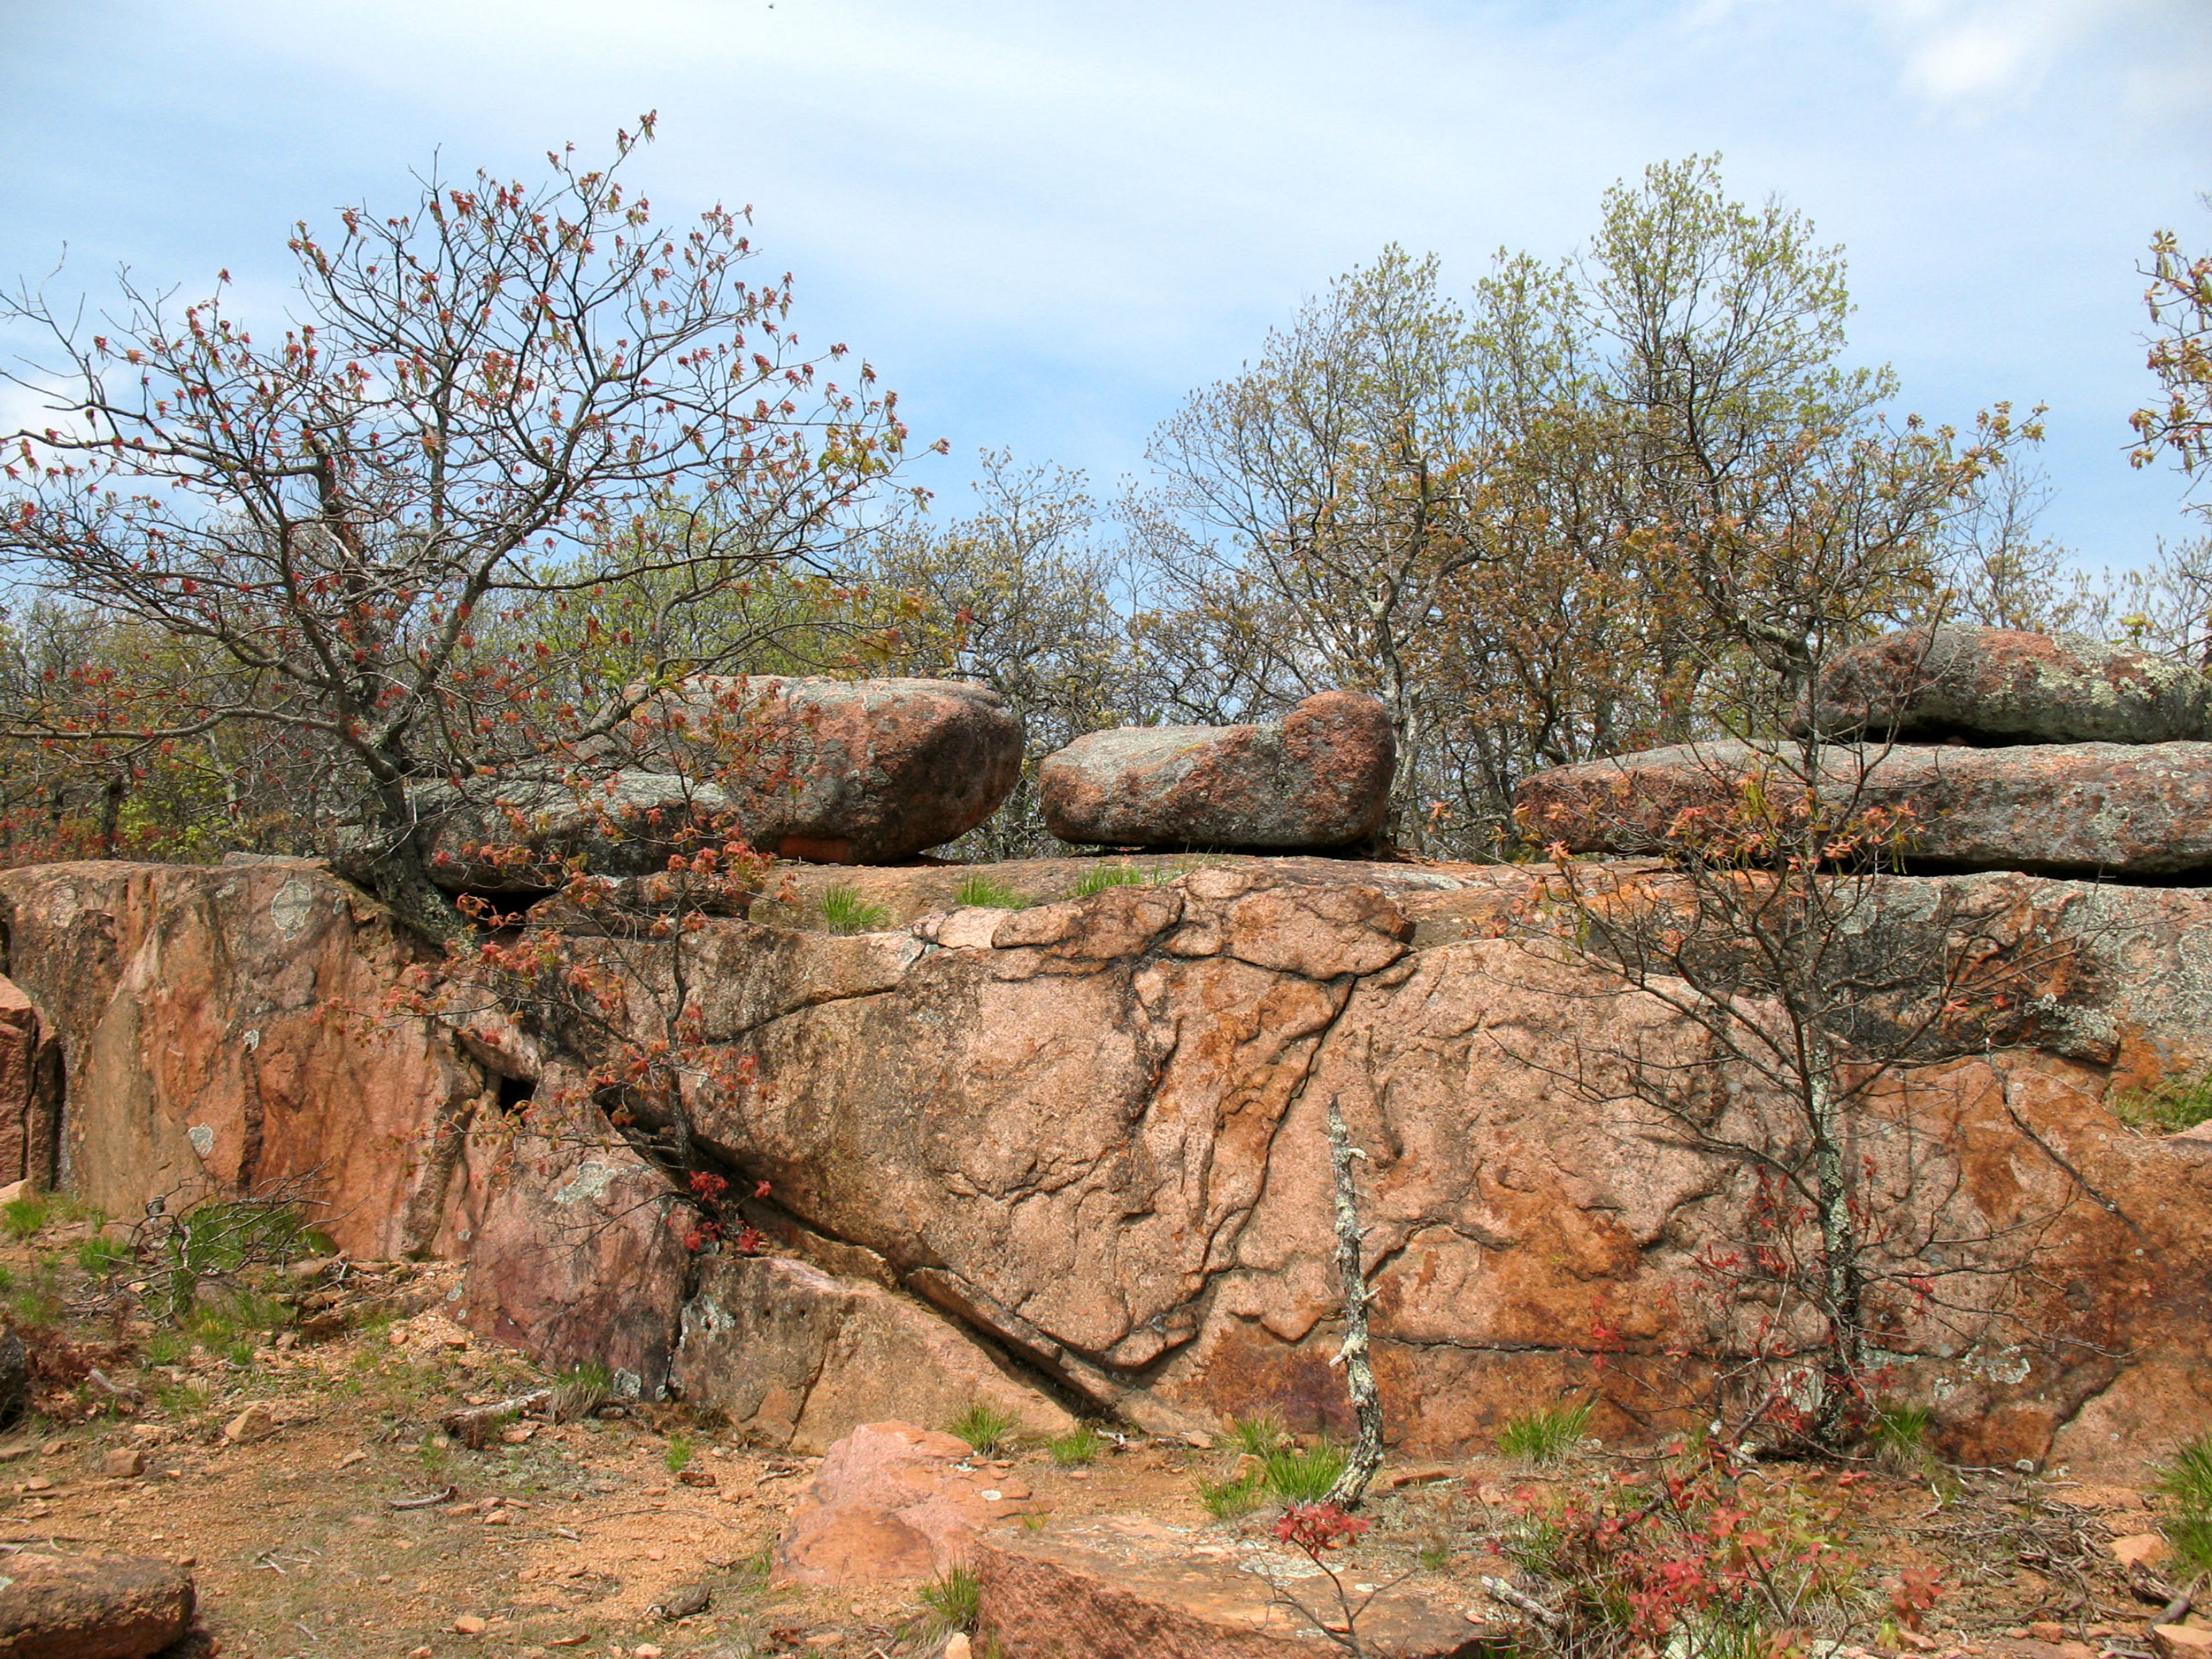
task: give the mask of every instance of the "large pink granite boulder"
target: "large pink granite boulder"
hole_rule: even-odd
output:
[[[655,770],[682,757],[681,769],[720,785],[752,846],[780,856],[834,864],[890,864],[955,839],[994,814],[1018,781],[1023,748],[1022,726],[997,691],[975,682],[912,678],[859,680],[759,676],[746,679],[702,677],[646,704],[622,737],[632,765]]]
[[[1116,846],[1315,849],[1344,847],[1371,837],[1385,820],[1395,760],[1395,736],[1382,704],[1364,695],[1334,690],[1306,698],[1277,723],[1239,726],[1126,727],[1091,733],[1046,759],[1038,775],[1046,822],[1055,836],[1073,843]]]

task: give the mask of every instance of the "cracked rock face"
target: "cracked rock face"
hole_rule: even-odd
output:
[[[1335,690],[1304,699],[1278,723],[1220,727],[1170,726],[1121,728],[1089,734],[1044,760],[1038,783],[1048,827],[1064,842],[1109,846],[1323,849],[1350,845],[1372,836],[1383,822],[1395,760],[1395,738],[1382,704],[1365,695]]]
[[[749,1024],[721,1028],[758,1069],[761,1088],[705,1127],[726,1158],[767,1178],[797,1222],[982,1330],[1069,1388],[1164,1430],[1264,1407],[1343,1426],[1323,1113],[1335,1097],[1364,1151],[1361,1194],[1379,1312],[1376,1356],[1395,1441],[1416,1452],[1479,1444],[1530,1398],[1585,1388],[1620,1398],[1603,1431],[1636,1435],[1693,1398],[1712,1360],[1750,1334],[1698,1262],[1741,1246],[1756,1192],[1744,1170],[1686,1147],[1664,1118],[1605,1080],[1633,1054],[1753,1122],[1774,1105],[1745,1079],[1723,1077],[1701,1033],[1545,938],[1539,872],[1519,873],[1523,898],[1502,902],[1497,878],[1471,874],[1467,893],[1391,896],[1352,878],[1306,885],[1222,867],[1022,912],[945,911],[882,940],[878,987],[830,1000],[748,996]],[[1899,1374],[1939,1400],[1953,1445],[1982,1458],[2045,1455],[2067,1423],[2134,1373],[2112,1353],[2187,1353],[2208,1312],[2172,1268],[2203,1249],[2212,1182],[2199,1147],[2126,1135],[2101,1103],[2112,1072],[2201,1063],[2202,1043],[2147,1038],[2159,994],[2197,997],[2207,981],[2185,940],[2212,913],[2194,894],[2113,895],[2021,877],[1976,877],[2015,905],[2022,930],[2050,926],[2075,897],[2138,906],[2100,922],[2098,963],[2054,975],[2002,1039],[2025,1047],[1925,1068],[1877,1104],[1863,1133],[1910,1232],[1989,1239],[1990,1283],[2040,1287],[2002,1307],[1976,1290],[1937,1319],[1899,1310]],[[1416,951],[1419,913],[1444,915],[1463,932]],[[1905,915],[1940,884],[1894,878]],[[890,975],[894,940],[918,936],[929,948]],[[2035,1261],[2012,1261],[2001,1240],[2033,1237]]]
[[[1564,1389],[1600,1397],[1594,1431],[1640,1439],[1692,1406],[1759,1316],[1699,1266],[1747,1239],[1757,1194],[1743,1167],[1686,1146],[1621,1068],[1662,1067],[1713,1121],[1771,1127],[1776,1102],[1666,1008],[1581,956],[1552,870],[1225,857],[1085,897],[1001,910],[951,904],[958,871],[861,872],[900,927],[848,938],[710,917],[689,939],[704,1037],[750,1085],[699,1127],[732,1174],[772,1182],[750,1218],[803,1267],[687,1257],[660,1173],[577,1104],[592,1055],[447,1042],[418,1024],[361,1018],[413,961],[374,908],[310,863],[264,860],[222,869],[80,864],[0,872],[10,969],[66,1058],[64,1182],[115,1212],[191,1180],[228,1192],[278,1174],[323,1171],[341,1246],[363,1255],[426,1251],[472,1263],[462,1317],[549,1359],[603,1358],[649,1393],[665,1375],[685,1305],[703,1328],[709,1301],[744,1340],[692,1340],[682,1382],[793,1432],[908,1412],[921,1370],[1006,1379],[994,1352],[1030,1373],[1006,1386],[1057,1412],[1038,1377],[1158,1433],[1188,1432],[1255,1407],[1340,1426],[1344,1411],[1324,1116],[1334,1099],[1356,1139],[1380,1378],[1393,1442],[1413,1455],[1484,1444],[1503,1418]],[[1975,1240],[1944,1316],[1899,1306],[1890,1338],[1900,1393],[1934,1403],[1949,1453],[1975,1462],[2064,1456],[2080,1469],[2158,1455],[2212,1404],[2201,1360],[2212,1319],[2197,1264],[2212,1247],[2212,1138],[2129,1133],[2106,1098],[2212,1067],[2212,894],[1988,875],[1881,878],[1881,924],[1857,948],[1886,954],[1947,930],[1964,906],[2002,923],[1995,949],[2033,969],[1966,1048],[1877,1097],[1857,1127],[1899,1236]],[[1656,865],[1597,866],[1620,904],[1671,902]],[[1007,888],[1065,894],[1087,861],[1006,866]],[[630,1019],[650,1032],[652,986],[634,982]]]
[[[702,1262],[696,1289],[684,1310],[674,1373],[687,1403],[721,1412],[754,1439],[802,1453],[818,1454],[866,1422],[889,1415],[910,1422],[950,1423],[978,1402],[1006,1413],[1024,1435],[1048,1438],[1073,1431],[1075,1418],[941,1314],[878,1285],[833,1276],[806,1262],[786,1257],[728,1255]]]
[[[1849,738],[1863,733],[1912,743],[1960,741],[1975,744],[2154,744],[2200,740],[2212,733],[2212,680],[2190,665],[2078,635],[2053,635],[2005,629],[1948,626],[1891,635],[1837,655],[1822,675],[1817,704],[1798,715],[1799,728],[1816,721],[1820,731]]]
[[[0,977],[0,1188],[27,1181],[33,1190],[50,1188],[55,1181],[59,1149],[61,1079],[59,1048],[27,995],[11,981]]]
[[[478,1069],[419,1024],[377,1018],[393,981],[422,957],[371,903],[312,860],[262,859],[209,868],[101,861],[29,866],[0,872],[0,925],[5,925],[12,974],[60,1044],[67,1098],[58,1139],[59,1183],[112,1213],[135,1217],[155,1195],[239,1194],[290,1177],[311,1177],[325,1202],[309,1214],[349,1254],[394,1257],[426,1248],[440,1221],[461,1125],[488,1086]]]
[[[2212,868],[2212,743],[2172,742],[2133,745],[2090,743],[1981,749],[1955,746],[1833,747],[1826,752],[1824,794],[1860,810],[1909,808],[1913,817],[1903,852],[1933,866],[2154,880],[2192,877]],[[1794,750],[1775,755],[1739,741],[1664,748],[1534,774],[1516,789],[1516,813],[1530,835],[1576,853],[1644,854],[1661,847],[1670,826],[1686,811],[1724,812],[1739,804],[1747,780],[1768,779],[1775,788],[1793,787]]]

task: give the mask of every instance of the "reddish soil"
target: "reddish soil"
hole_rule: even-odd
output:
[[[90,1225],[78,1220],[0,1245],[0,1307],[22,1334],[41,1376],[33,1418],[0,1441],[0,1547],[161,1554],[193,1565],[207,1632],[235,1659],[605,1655],[918,1654],[939,1649],[913,1584],[809,1592],[770,1583],[771,1550],[815,1462],[750,1447],[678,1408],[628,1403],[610,1417],[510,1426],[479,1452],[453,1443],[437,1425],[446,1413],[549,1383],[520,1356],[484,1347],[437,1312],[455,1281],[437,1265],[368,1264],[331,1283],[267,1276],[243,1326],[222,1316],[181,1337],[77,1265]],[[1931,1479],[1874,1475],[1848,1484],[1851,1546],[1881,1573],[1932,1565],[1945,1588],[1923,1630],[1898,1638],[1903,1650],[2056,1659],[2142,1654],[2156,1571],[2130,1579],[2110,1548],[2115,1538],[2156,1531],[2157,1516],[2142,1492],[2005,1474],[1938,1473]],[[1390,1468],[1367,1510],[1373,1531],[1339,1562],[1354,1579],[1418,1570],[1480,1620],[1507,1619],[1480,1581],[1512,1570],[1492,1549],[1522,1495],[1639,1467],[1591,1453],[1547,1471],[1503,1460]],[[1198,1485],[1234,1473],[1233,1453],[1132,1441],[1074,1470],[1032,1449],[996,1461],[1034,1490],[1044,1525],[1082,1515],[1137,1511],[1233,1540],[1265,1537],[1274,1510],[1213,1521],[1198,1502]],[[1784,1464],[1761,1469],[1753,1484],[1814,1498],[1835,1492],[1836,1471]],[[269,1432],[235,1444],[225,1428],[257,1404],[268,1413]],[[660,1610],[693,1588],[708,1593],[705,1610],[671,1620]],[[108,1457],[143,1452],[143,1473],[111,1475]]]

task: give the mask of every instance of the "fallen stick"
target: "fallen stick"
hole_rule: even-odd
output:
[[[1537,1620],[1548,1628],[1558,1629],[1565,1622],[1560,1614],[1501,1579],[1486,1576],[1480,1580],[1486,1591],[1494,1598],[1506,1602]]]
[[[448,1485],[436,1493],[410,1498],[386,1499],[389,1508],[403,1510],[428,1508],[447,1502],[457,1494],[457,1487]]]
[[[482,1450],[494,1429],[532,1413],[542,1413],[549,1420],[552,1414],[553,1393],[549,1389],[542,1389],[484,1406],[462,1408],[447,1413],[441,1419],[441,1427],[471,1450]]]

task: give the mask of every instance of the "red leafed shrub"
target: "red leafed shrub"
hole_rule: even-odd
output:
[[[1543,1581],[1553,1622],[1534,1621],[1528,1633],[1531,1641],[1578,1659],[1607,1659],[1657,1650],[1678,1659],[1780,1659],[1814,1641],[1871,1629],[1884,1613],[1864,1564],[1850,1549],[1841,1504],[1785,1486],[1745,1484],[1723,1453],[1715,1450],[1680,1461],[1649,1479],[1601,1480],[1562,1494],[1523,1492],[1515,1500],[1516,1518],[1500,1547],[1526,1573]],[[1933,1601],[1936,1588],[1932,1573],[1913,1582],[1915,1620]]]

